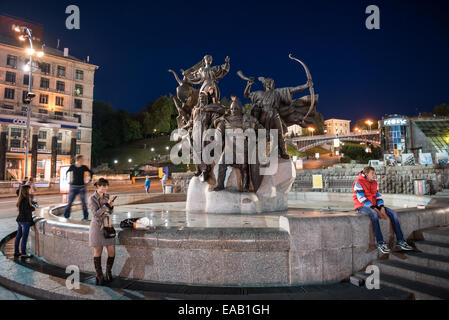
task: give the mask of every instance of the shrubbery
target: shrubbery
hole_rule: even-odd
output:
[[[365,152],[366,147],[359,144],[349,143],[345,143],[341,148],[341,152],[345,155],[340,161],[344,163],[348,163],[352,160],[356,160],[359,163],[368,163],[369,159],[370,160],[382,159],[382,152],[380,147],[376,147],[372,145],[370,146],[371,152],[369,153]]]

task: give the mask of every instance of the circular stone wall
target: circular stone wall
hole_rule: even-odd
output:
[[[132,205],[128,204],[145,202],[145,195],[127,195],[120,198],[115,211],[132,216],[134,209],[138,215],[149,214],[172,221],[145,231],[129,229],[123,230],[118,227],[119,221],[114,224],[117,230],[116,245],[116,258],[112,274],[121,277],[167,283],[202,285],[244,286],[290,285],[337,282],[360,270],[377,257],[377,251],[370,247],[369,229],[370,222],[368,217],[352,213],[325,213],[292,208],[287,212],[262,215],[214,215],[200,214],[193,215],[183,212],[171,212],[164,208],[170,204]],[[31,250],[38,256],[53,264],[61,266],[76,265],[84,272],[94,272],[93,259],[93,249],[88,246],[89,224],[59,217],[64,210],[65,206],[40,209],[40,217],[31,233]],[[449,223],[449,208],[434,208],[425,210],[411,209],[397,210],[406,239],[413,236],[413,231]],[[385,239],[392,233],[388,221],[380,220]],[[177,224],[173,220],[182,216],[185,220]],[[106,262],[106,253],[103,253],[103,267]],[[147,206],[148,212],[142,210],[139,206]]]

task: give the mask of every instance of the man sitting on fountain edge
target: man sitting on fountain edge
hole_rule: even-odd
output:
[[[358,178],[353,184],[353,199],[356,212],[369,215],[371,219],[376,239],[377,249],[382,253],[390,253],[388,246],[384,241],[379,223],[379,219],[387,219],[387,215],[391,220],[398,243],[398,244],[402,250],[413,250],[413,248],[404,240],[398,217],[396,212],[386,207],[385,206],[377,187],[377,182],[375,179],[375,169],[370,166],[366,166],[359,174]]]

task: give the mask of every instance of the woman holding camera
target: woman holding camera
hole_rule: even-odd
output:
[[[93,217],[90,224],[89,235],[89,246],[94,247],[94,262],[96,274],[96,285],[103,285],[105,281],[109,282],[112,281],[112,268],[115,256],[115,238],[106,238],[104,232],[104,227],[111,226],[110,221],[110,215],[113,211],[113,205],[116,197],[111,197],[106,193],[109,185],[108,180],[101,178],[94,184],[96,188],[95,193],[90,196],[88,203],[90,209],[93,214]],[[103,275],[101,263],[101,258],[103,247],[106,247],[108,255],[106,269],[106,277]]]
[[[32,256],[26,254],[26,246],[30,228],[33,223],[32,213],[35,209],[36,203],[31,200],[30,191],[30,185],[21,185],[19,189],[17,202],[16,205],[19,210],[18,216],[16,220],[18,224],[18,229],[15,241],[14,248],[14,257],[29,258]],[[19,242],[20,244],[21,253],[19,253]]]

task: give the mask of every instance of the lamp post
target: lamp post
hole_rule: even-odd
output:
[[[315,130],[316,129],[312,127],[308,127],[308,131],[311,132],[312,138],[313,136],[313,134]]]
[[[29,145],[30,123],[30,105],[32,100],[35,96],[35,94],[31,92],[32,84],[32,77],[33,69],[32,65],[33,61],[33,56],[35,52],[33,46],[32,35],[31,31],[28,27],[24,26],[17,26],[13,29],[19,33],[19,32],[23,33],[19,36],[20,41],[25,41],[25,38],[28,38],[30,46],[26,51],[29,56],[28,69],[29,73],[28,90],[26,99],[23,101],[27,106],[26,134],[25,141],[25,176],[29,175],[28,174],[28,163]],[[43,50],[36,53],[38,57],[42,57],[44,54]]]
[[[370,120],[368,120],[364,123],[368,124],[369,128],[370,126],[370,132],[371,130],[371,125],[374,123]]]

